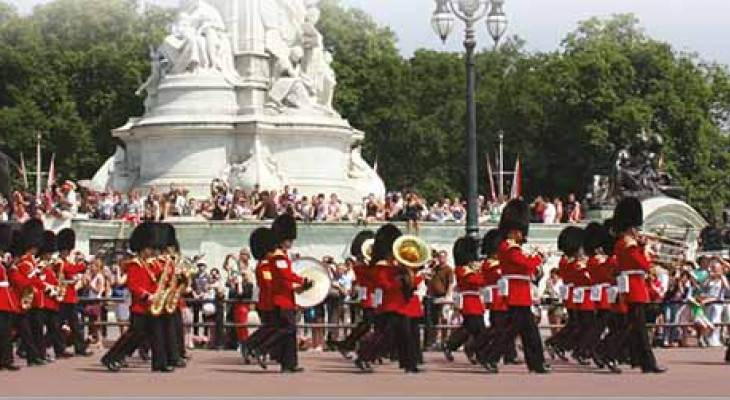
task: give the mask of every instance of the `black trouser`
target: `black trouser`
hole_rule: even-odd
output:
[[[562,351],[566,351],[573,348],[574,340],[575,336],[577,335],[580,328],[579,311],[575,309],[567,309],[568,317],[567,323],[555,334],[546,340],[546,344]]]
[[[530,306],[511,306],[510,311],[511,331],[509,336],[513,340],[519,334],[522,344],[526,363],[530,371],[542,369],[545,364],[542,341],[539,330]]]
[[[470,338],[470,333],[463,322],[462,325],[451,333],[444,344],[444,348],[445,348],[453,352],[457,350],[468,342]]]
[[[177,327],[174,320],[174,314],[164,314],[159,317],[163,332],[164,340],[165,352],[167,356],[167,361],[169,366],[177,366],[180,360],[179,342],[178,337]]]
[[[415,349],[416,360],[418,364],[424,363],[423,353],[420,345],[421,343],[421,331],[420,327],[422,319],[420,318],[409,318],[411,334],[411,338],[413,345]]]
[[[177,346],[178,350],[179,357],[185,357],[187,354],[187,350],[185,344],[185,333],[182,313],[182,309],[178,307],[175,312],[172,316],[174,329],[176,333]]]
[[[65,351],[65,345],[61,331],[61,327],[59,313],[58,311],[45,309],[43,312],[43,325],[46,329],[46,334],[45,338],[48,339],[54,350],[56,357],[61,357]],[[44,341],[40,343],[46,343]]]
[[[83,334],[83,328],[80,324],[79,319],[79,315],[76,309],[76,304],[66,303],[61,303],[59,313],[61,327],[64,323],[69,327],[75,352],[80,354],[86,351],[87,347]]]
[[[273,336],[272,334],[272,344],[269,348],[268,352],[272,354],[277,358],[283,370],[292,369],[298,366],[297,336],[296,323],[296,311],[293,309],[285,309],[277,307],[275,313],[275,319],[274,326],[277,328]]]
[[[395,313],[390,313],[388,317],[390,321],[389,325],[394,336],[393,337],[397,351],[399,365],[401,369],[410,370],[417,368],[418,354],[418,342],[413,340],[412,334],[411,319],[406,316]]]
[[[496,311],[492,310],[490,313],[490,327],[482,332],[476,341],[475,346],[477,358],[481,363],[497,363],[502,357],[505,362],[517,360],[516,340],[515,336],[510,333],[510,317],[508,311]]]
[[[648,371],[656,368],[657,364],[651,346],[646,325],[645,304],[629,304],[629,312],[628,316],[629,328],[629,338],[632,362],[634,364],[641,367],[643,371]]]
[[[147,340],[152,350],[152,371],[158,371],[168,367],[168,362],[165,347],[162,323],[160,318],[145,314],[132,313],[130,320],[131,321],[130,328],[122,335],[102,359],[105,361],[117,362],[122,360],[142,343]]]
[[[0,368],[13,365],[12,342],[11,333],[13,322],[13,314],[5,311],[0,311]]]
[[[358,359],[367,362],[373,362],[377,358],[382,356],[389,350],[392,336],[390,333],[391,329],[390,324],[389,313],[379,313],[374,315],[374,330],[368,333],[363,337],[357,350]]]
[[[372,328],[374,321],[374,308],[362,308],[362,319],[354,329],[350,333],[341,344],[341,349],[348,351],[352,351],[356,349],[357,344]]]
[[[263,343],[275,330],[274,321],[275,323],[275,314],[271,311],[257,310],[261,324],[257,330],[247,339],[247,346],[249,350],[260,350],[260,347]]]
[[[193,334],[196,336],[200,335],[199,334],[199,328],[198,324],[201,322],[202,310],[202,303],[193,303],[192,305],[193,323]],[[204,332],[208,331],[204,327]]]
[[[43,327],[44,323],[44,316],[43,309],[39,308],[31,308],[26,314],[26,316],[29,326],[31,334],[30,343],[25,343],[25,339],[23,339],[24,347],[31,345],[36,348],[41,359],[45,359],[46,355],[46,347],[43,335],[44,331]]]
[[[625,345],[628,341],[628,330],[627,315],[619,312],[611,312],[608,317],[607,324],[608,328],[608,332],[599,343],[597,348],[599,355],[608,361],[614,361],[619,362],[625,359],[626,346]]]
[[[577,347],[587,355],[591,355],[592,352],[597,349],[607,325],[609,317],[609,312],[606,310],[599,310],[586,319],[584,322],[588,331],[583,335]]]
[[[21,348],[25,351],[27,361],[33,361],[45,358],[45,351],[41,352],[41,350],[35,342],[35,338],[31,326],[31,316],[29,312],[16,315],[16,326],[21,342]]]

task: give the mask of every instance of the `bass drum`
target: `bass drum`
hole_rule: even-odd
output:
[[[304,308],[308,308],[316,306],[324,302],[329,292],[332,285],[332,277],[331,273],[327,267],[319,261],[313,258],[306,257],[295,260],[292,264],[292,268],[295,273],[303,278],[311,280],[314,284],[309,290],[295,294],[295,299],[297,306]]]

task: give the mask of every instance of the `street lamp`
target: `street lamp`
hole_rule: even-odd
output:
[[[486,21],[488,32],[497,44],[507,29],[507,19],[503,10],[504,0],[436,0],[436,8],[431,19],[432,28],[444,42],[454,28],[454,15],[466,24],[464,45],[466,52],[466,67],[467,113],[466,136],[467,158],[467,208],[466,231],[468,236],[478,237],[479,231],[478,183],[477,156],[475,82],[476,82],[474,55],[476,44],[475,24],[487,16]]]

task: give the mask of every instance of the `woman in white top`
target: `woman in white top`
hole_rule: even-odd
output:
[[[703,285],[705,293],[709,298],[708,301],[720,301],[724,300],[724,295],[728,288],[728,284],[727,280],[723,274],[723,269],[721,264],[713,264],[710,275]],[[717,326],[721,321],[723,307],[723,303],[711,303],[706,306],[706,315],[709,320],[715,327],[707,334],[705,339],[710,347],[717,347],[722,346],[721,337],[722,328]]]

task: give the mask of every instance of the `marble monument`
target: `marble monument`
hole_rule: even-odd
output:
[[[232,186],[250,190],[257,184],[264,190],[277,190],[288,184],[306,195],[336,193],[348,204],[360,203],[368,194],[384,195],[385,187],[377,173],[362,157],[358,147],[365,135],[351,126],[332,106],[337,80],[332,65],[332,56],[324,46],[323,36],[317,27],[320,15],[318,0],[185,0],[169,35],[159,47],[150,49],[151,75],[136,93],[144,97],[145,113],[112,132],[123,144],[94,177],[95,186],[120,191],[175,185],[189,188],[193,197],[208,197],[212,179],[224,179]]]

